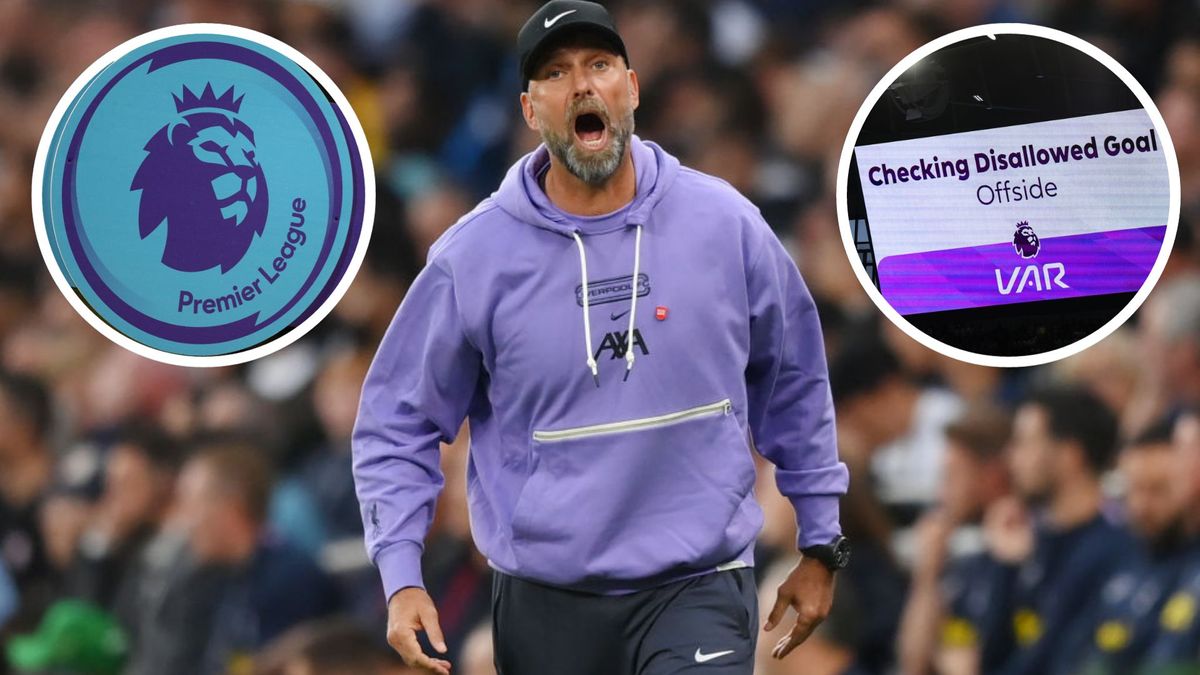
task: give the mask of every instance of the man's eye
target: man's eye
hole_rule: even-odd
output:
[[[557,79],[563,75],[563,71],[555,69],[548,72],[547,79]]]
[[[602,70],[607,68],[610,64],[606,61],[597,61],[593,66],[594,68]]]

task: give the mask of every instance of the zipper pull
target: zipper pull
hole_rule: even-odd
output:
[[[729,415],[732,411],[732,402],[727,400],[724,405],[724,414]]]

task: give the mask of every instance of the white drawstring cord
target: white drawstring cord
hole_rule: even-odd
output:
[[[580,234],[576,231],[571,233],[576,242],[580,257],[582,298],[585,338],[585,347],[587,351],[587,365],[598,388],[599,386],[598,365],[593,353],[590,322],[588,277],[585,248]],[[623,381],[627,380],[635,362],[634,345],[634,332],[640,270],[640,250],[642,231],[642,225],[638,224],[636,229],[634,263],[631,287],[631,305],[629,313],[629,327],[626,337],[626,348],[625,352],[626,368]]]
[[[634,331],[640,269],[640,247],[642,232],[642,225],[638,223],[636,232],[634,266],[631,287],[631,304],[629,320],[629,328],[627,334],[625,358],[627,365],[623,381],[627,379],[634,365],[635,358],[634,339]]]
[[[582,286],[582,298],[585,338],[585,345],[587,352],[587,365],[594,379],[596,386],[599,387],[598,366],[593,354],[590,323],[588,277],[585,251],[583,242],[577,231],[572,233],[577,244],[580,258]]]

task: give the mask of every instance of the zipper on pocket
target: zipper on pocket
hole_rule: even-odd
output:
[[[732,411],[731,399],[724,399],[720,401],[657,416],[557,430],[533,432],[533,440],[540,442],[551,442],[568,440],[598,435],[617,433],[660,427],[699,417],[717,414],[729,415]]]

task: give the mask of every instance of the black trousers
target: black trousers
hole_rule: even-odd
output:
[[[744,568],[710,573],[631,594],[615,596],[595,595],[546,586],[497,572],[493,578],[493,638],[498,675],[672,675],[678,673],[713,675],[752,675],[758,624],[757,592],[752,569]]]

